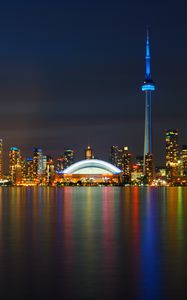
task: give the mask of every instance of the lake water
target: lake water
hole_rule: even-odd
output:
[[[103,299],[142,299],[146,300],[157,299],[185,299],[187,295],[187,188],[175,187],[164,188],[134,187],[87,187],[43,188],[8,188],[2,187],[0,191],[0,289],[1,299]]]

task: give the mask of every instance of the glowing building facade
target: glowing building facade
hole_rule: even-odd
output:
[[[46,179],[45,182],[47,185],[51,185],[54,179],[55,170],[54,169],[54,162],[52,157],[48,155],[47,156],[47,160],[45,174]]]
[[[16,147],[11,147],[9,153],[9,173],[10,179],[13,185],[14,184],[19,184],[21,182],[22,178],[22,164],[20,151],[21,150]]]
[[[150,48],[149,35],[147,31],[146,46],[146,54],[145,58],[146,62],[145,79],[143,84],[141,87],[142,90],[145,94],[145,118],[144,139],[144,174],[145,176],[149,176],[147,180],[151,180],[153,177],[153,159],[152,138],[152,92],[155,91],[155,85],[152,79],[151,74],[151,63]],[[146,168],[150,168],[149,170]]]
[[[114,183],[118,184],[121,182],[121,178],[123,173],[120,169],[113,165],[107,162],[101,160],[95,159],[91,159],[89,160],[88,159],[75,163],[63,171],[64,180],[68,182],[77,183],[88,184],[88,183],[92,184],[105,183]]]
[[[124,167],[124,162],[123,155],[124,153],[122,148],[121,148],[117,145],[113,145],[111,148],[111,163],[115,166],[121,169],[121,171]]]
[[[25,159],[24,170],[24,177],[26,181],[26,182],[30,182],[33,181],[33,158],[31,157],[29,157]]]
[[[129,150],[126,146],[121,148],[116,145],[111,147],[111,163],[115,166],[123,171],[124,177],[124,181],[126,182],[130,182],[131,176],[132,164],[132,156],[130,152],[129,154]]]
[[[181,164],[182,168],[181,173],[182,173],[181,175],[186,177],[187,175],[187,145],[183,145],[182,147],[181,156]]]
[[[178,176],[178,159],[179,155],[178,144],[178,130],[167,130],[165,135],[166,149],[166,173],[167,179],[171,179],[174,177]]]
[[[33,155],[33,176],[34,180],[39,182],[41,180],[43,173],[43,156],[42,149],[40,148],[34,148]]]
[[[85,150],[85,159],[93,159],[94,157],[92,148],[88,145],[86,149]]]

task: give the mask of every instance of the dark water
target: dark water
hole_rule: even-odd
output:
[[[108,187],[100,188],[89,187],[85,188],[68,187],[63,189],[47,188],[0,188],[0,291],[1,299],[54,299],[185,299],[187,295],[187,188],[129,188]]]

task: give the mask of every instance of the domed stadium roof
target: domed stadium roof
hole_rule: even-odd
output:
[[[123,172],[120,169],[109,163],[101,160],[95,159],[90,159],[88,160],[83,160],[76,163],[65,169],[63,173],[68,175],[69,174],[86,174],[95,175],[104,174],[117,175]]]

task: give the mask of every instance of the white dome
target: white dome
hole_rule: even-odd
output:
[[[107,174],[115,175],[122,173],[122,172],[120,169],[109,163],[101,160],[95,159],[92,159],[88,160],[83,160],[76,163],[75,163],[66,169],[65,169],[63,173],[66,174],[94,174],[92,175]]]

